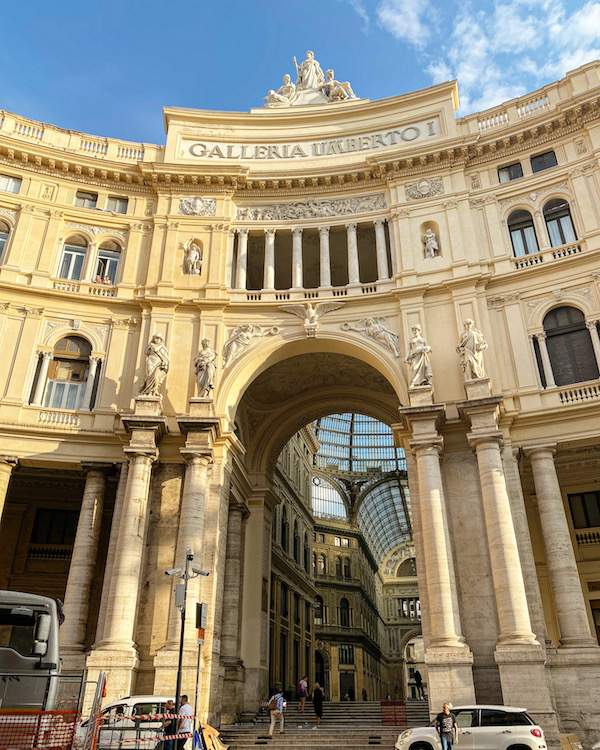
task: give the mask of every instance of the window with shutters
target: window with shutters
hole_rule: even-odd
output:
[[[574,527],[576,529],[600,527],[600,491],[592,491],[568,495],[568,499]]]
[[[552,310],[545,316],[543,325],[547,336],[547,348],[556,385],[560,386],[598,379],[600,375],[594,352],[590,333],[586,326],[584,314],[578,309],[570,306],[563,306]]]
[[[577,241],[577,239],[568,202],[563,199],[553,199],[544,205],[543,213],[546,223],[552,247],[556,247]]]
[[[517,210],[510,214],[508,218],[508,225],[513,251],[516,258],[524,255],[538,252],[539,248],[536,235],[532,216],[528,211],[522,210]]]

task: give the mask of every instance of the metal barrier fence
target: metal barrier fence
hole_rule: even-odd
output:
[[[57,711],[11,710],[0,710],[0,750],[72,750],[79,714],[77,710]]]

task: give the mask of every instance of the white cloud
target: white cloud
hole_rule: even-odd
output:
[[[362,30],[366,33],[369,27],[370,19],[367,11],[362,0],[347,0],[349,4],[358,16],[362,19],[363,23]]]
[[[428,0],[381,0],[376,11],[379,24],[386,30],[399,40],[407,42],[419,48],[423,48],[434,31],[435,13]]]

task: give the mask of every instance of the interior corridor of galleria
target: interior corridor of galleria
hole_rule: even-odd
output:
[[[543,726],[554,749],[560,732],[573,732],[586,742],[598,741],[597,708],[600,698],[600,301],[599,64],[589,63],[539,91],[483,113],[457,118],[458,89],[455,81],[380,101],[323,98],[243,113],[165,109],[166,144],[138,144],[67,131],[4,111],[0,119],[0,404],[0,585],[64,597],[66,619],[60,631],[63,667],[108,674],[107,697],[175,691],[179,629],[168,570],[182,565],[189,547],[208,576],[189,581],[189,598],[208,603],[208,625],[201,658],[200,709],[213,726],[252,716],[274,686],[293,693],[302,674],[323,683],[331,699],[413,695],[415,669],[424,677],[431,713],[444,702],[524,705]],[[187,610],[182,691],[195,694],[197,649],[193,607]]]

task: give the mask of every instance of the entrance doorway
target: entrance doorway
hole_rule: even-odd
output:
[[[342,700],[356,700],[355,677],[354,673],[340,672],[339,676],[340,694]]]

